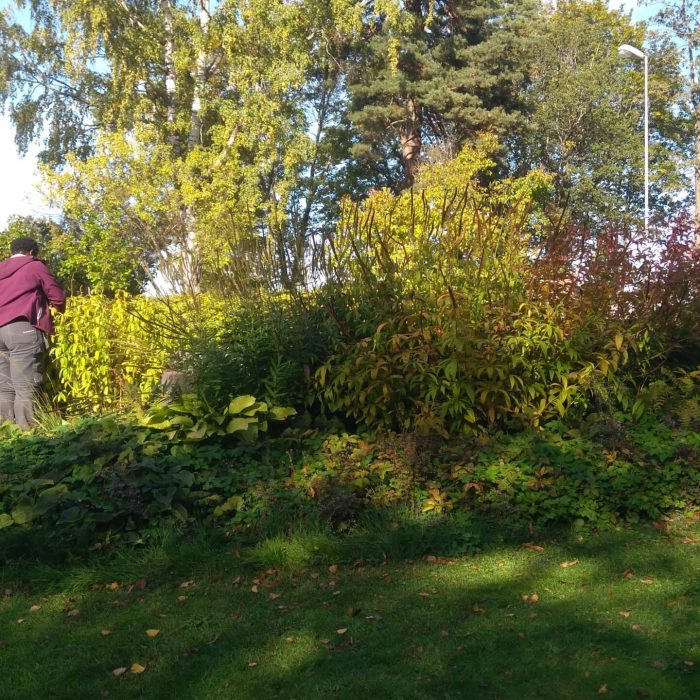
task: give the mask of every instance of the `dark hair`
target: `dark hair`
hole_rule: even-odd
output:
[[[34,256],[38,256],[39,247],[37,241],[29,237],[23,236],[12,241],[10,245],[10,250],[12,255],[19,254],[31,254]]]

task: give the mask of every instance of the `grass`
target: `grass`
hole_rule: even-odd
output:
[[[539,535],[536,546],[500,540],[495,532],[481,551],[469,557],[442,558],[437,546],[434,555],[405,561],[396,550],[367,564],[360,549],[350,550],[315,533],[271,540],[245,550],[199,538],[166,538],[149,548],[55,566],[24,561],[7,564],[0,575],[0,696],[5,700],[108,698],[238,698],[393,698],[576,699],[589,697],[674,699],[700,697],[700,522],[675,522],[669,533],[646,526],[609,532]],[[133,674],[132,663],[145,669]]]

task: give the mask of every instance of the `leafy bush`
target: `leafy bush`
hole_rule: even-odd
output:
[[[195,333],[184,345],[184,350],[177,365],[191,380],[193,388],[206,403],[214,407],[223,407],[231,394],[251,394],[262,397],[267,403],[290,405],[301,407],[307,403],[309,396],[309,378],[318,365],[325,359],[333,342],[335,331],[324,310],[312,294],[304,298],[293,300],[282,296],[232,306],[219,321],[215,333],[211,334],[211,328],[205,328],[203,333]]]
[[[512,423],[536,425],[544,419],[563,415],[572,407],[587,407],[598,384],[608,384],[622,401],[625,395],[615,387],[630,350],[639,348],[636,337],[618,331],[606,336],[607,329],[587,325],[584,318],[573,322],[564,309],[544,304],[523,304],[516,313],[500,309],[484,310],[478,322],[472,321],[459,305],[443,298],[435,311],[404,315],[380,324],[373,335],[335,355],[316,372],[320,395],[330,410],[341,411],[374,428],[435,431],[443,435],[473,430],[480,426]]]
[[[50,350],[52,369],[54,373],[54,400],[70,412],[86,411],[99,412],[139,402],[150,396],[166,366],[169,350],[168,343],[164,341],[162,323],[159,319],[159,306],[156,300],[119,293],[114,298],[98,295],[68,298],[66,312],[57,317],[55,334]]]
[[[151,411],[139,422],[110,417],[63,429],[51,436],[20,436],[0,442],[3,470],[0,476],[0,528],[40,526],[56,532],[70,531],[70,538],[91,544],[116,538],[139,539],[147,529],[172,521],[185,523],[195,518],[202,522],[241,510],[246,487],[260,478],[270,476],[267,460],[259,467],[262,458],[283,462],[279,455],[273,459],[274,443],[261,445],[255,441],[259,432],[268,430],[268,420],[284,421],[294,410],[267,406],[248,396],[233,398],[225,414],[197,414],[198,404],[163,406]]]

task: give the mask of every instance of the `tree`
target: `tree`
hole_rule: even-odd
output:
[[[16,125],[19,148],[48,132],[41,158],[57,169],[49,174],[54,196],[77,227],[99,220],[99,228],[130,237],[135,252],[159,257],[171,288],[196,291],[204,280],[231,286],[237,293],[261,283],[291,287],[302,282],[317,198],[323,191],[323,180],[334,169],[323,140],[335,117],[330,108],[338,93],[339,72],[333,64],[333,45],[357,24],[354,1],[289,3],[282,0],[92,0],[30,0],[33,23],[30,31],[3,17],[0,34],[4,51],[0,61],[0,92]]]
[[[668,31],[681,48],[688,80],[687,90],[693,121],[694,178],[695,210],[696,225],[700,227],[700,0],[662,0],[653,4],[662,8],[654,15],[653,21]],[[700,246],[700,230],[696,239],[698,248]]]
[[[590,230],[602,230],[613,222],[632,224],[639,221],[643,194],[643,71],[618,55],[618,45],[625,43],[641,46],[646,42],[644,26],[631,24],[629,14],[609,9],[604,1],[565,0],[549,17],[536,59],[533,82],[526,95],[531,116],[526,137],[516,152],[520,167],[539,166],[554,174],[556,219],[570,220]],[[684,115],[682,101],[682,80],[674,47],[664,43],[646,49],[650,55],[650,66],[652,211],[660,218],[676,206],[676,196],[685,184],[678,164],[684,153]]]
[[[529,0],[481,0],[477,3],[458,0],[396,0],[368,3],[363,42],[358,48],[348,71],[348,88],[352,97],[352,120],[362,133],[362,141],[355,149],[356,154],[377,155],[390,137],[395,159],[402,163],[406,183],[412,183],[426,147],[435,144],[453,154],[479,131],[490,130],[503,134],[522,127],[522,94],[528,79],[529,57],[541,18],[541,5]]]

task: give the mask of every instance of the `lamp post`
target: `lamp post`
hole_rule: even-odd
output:
[[[623,44],[618,49],[618,53],[622,56],[630,56],[644,61],[644,212],[645,234],[648,234],[649,220],[649,109],[648,86],[648,55],[636,47],[627,44]]]

